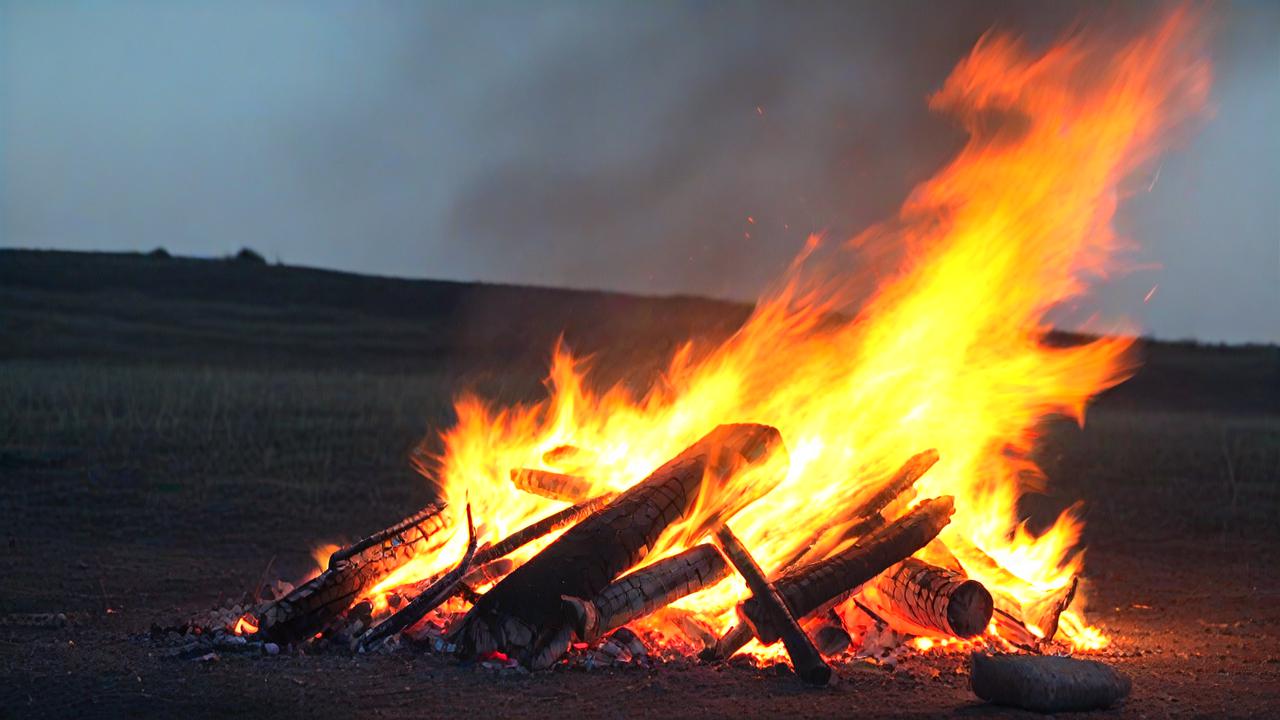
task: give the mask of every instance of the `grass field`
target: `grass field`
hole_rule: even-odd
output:
[[[309,567],[311,545],[355,537],[394,520],[430,499],[428,484],[409,467],[409,452],[451,419],[451,397],[464,386],[505,401],[536,398],[551,345],[562,329],[575,347],[597,353],[604,375],[648,377],[685,336],[721,337],[746,315],[742,306],[691,299],[647,299],[592,293],[378,279],[245,263],[2,251],[0,263],[0,613],[68,612],[76,622],[57,631],[0,625],[0,716],[196,716],[243,712],[335,717],[365,714],[436,716],[457,710],[494,715],[598,715],[608,698],[631,693],[628,715],[674,717],[752,710],[801,715],[984,713],[967,693],[958,658],[939,658],[894,674],[847,667],[847,681],[824,693],[798,693],[790,680],[746,668],[560,673],[512,681],[421,657],[229,659],[212,668],[165,657],[131,635],[241,593],[273,562],[273,575],[296,576]],[[1280,413],[1280,354],[1275,347],[1227,348],[1145,343],[1146,369],[1094,405],[1083,430],[1065,422],[1050,426],[1039,456],[1052,481],[1048,494],[1027,499],[1030,516],[1086,500],[1091,615],[1117,637],[1114,660],[1135,676],[1135,693],[1121,715],[1251,715],[1280,704]]]

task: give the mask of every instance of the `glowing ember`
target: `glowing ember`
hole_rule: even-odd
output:
[[[1129,375],[1131,338],[1113,335],[1066,348],[1045,343],[1049,310],[1084,293],[1089,280],[1108,273],[1122,244],[1110,228],[1122,180],[1162,149],[1161,134],[1197,111],[1206,102],[1208,65],[1195,54],[1191,16],[1176,12],[1152,32],[1122,46],[1075,36],[1036,55],[1008,36],[987,35],[928,102],[958,120],[970,138],[952,162],[914,190],[896,218],[836,247],[813,236],[777,289],[760,300],[751,318],[719,347],[685,346],[674,354],[662,379],[639,397],[620,387],[592,390],[585,366],[562,347],[555,348],[545,402],[498,409],[469,394],[457,400],[457,425],[447,431],[435,474],[451,507],[461,512],[466,494],[484,528],[481,542],[493,542],[565,504],[518,490],[509,480],[512,469],[531,468],[581,476],[599,493],[627,488],[720,423],[755,422],[777,427],[789,446],[791,469],[775,490],[734,517],[733,528],[767,572],[811,545],[811,560],[838,552],[857,492],[883,481],[913,453],[937,447],[942,460],[917,483],[918,498],[954,495],[957,513],[926,555],[947,557],[968,575],[1025,610],[1061,594],[1081,571],[1080,520],[1070,509],[1039,535],[1019,524],[1018,497],[1044,480],[1030,457],[1042,418],[1058,414],[1082,421],[1088,399]],[[666,635],[680,636],[676,615],[721,633],[734,622],[733,608],[748,592],[736,575],[645,620]],[[381,583],[373,594],[441,572],[461,555],[466,533],[458,533],[437,553],[425,553]],[[1070,609],[1062,615],[1058,631],[1082,650],[1105,647],[1107,637]],[[851,312],[867,266],[895,249],[904,253],[867,301]],[[701,539],[680,527],[663,537],[646,562],[686,549]],[[512,556],[519,564],[552,540],[548,538]],[[951,640],[918,638],[918,650],[946,646]],[[767,658],[782,651],[753,643],[746,650]]]
[[[236,635],[256,634],[259,630],[256,619],[250,614],[246,614],[237,620],[233,628],[233,633]]]

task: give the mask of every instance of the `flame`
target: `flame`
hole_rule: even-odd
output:
[[[1038,534],[1019,523],[1018,498],[1045,481],[1030,457],[1041,419],[1058,414],[1082,422],[1088,399],[1129,376],[1131,338],[1117,334],[1068,346],[1046,343],[1047,312],[1084,294],[1089,282],[1114,270],[1124,244],[1111,228],[1123,180],[1162,150],[1164,132],[1196,113],[1207,100],[1209,67],[1194,50],[1194,16],[1176,10],[1148,33],[1122,43],[1078,34],[1037,54],[1005,35],[987,34],[929,100],[929,107],[955,117],[970,138],[952,161],[911,193],[898,216],[840,245],[813,235],[776,289],[765,296],[735,335],[713,348],[690,342],[675,352],[661,378],[639,395],[621,385],[595,390],[589,381],[590,365],[559,344],[553,352],[545,402],[498,408],[469,393],[456,402],[457,424],[445,432],[435,474],[450,504],[461,509],[466,494],[484,526],[482,541],[493,541],[565,505],[514,489],[507,476],[516,467],[582,474],[599,491],[626,489],[722,422],[760,422],[781,429],[791,463],[777,487],[734,517],[733,528],[767,571],[812,543],[811,558],[837,552],[857,491],[884,480],[913,453],[936,447],[942,460],[916,484],[916,498],[954,495],[957,513],[939,540],[970,576],[1025,605],[1061,592],[1082,570],[1081,521],[1072,507]],[[728,629],[747,590],[737,576],[674,604],[717,632]],[[462,552],[465,537],[453,537],[441,552],[416,561],[382,582],[378,591],[438,572]],[[1061,632],[1081,648],[1101,647],[1106,637],[1073,611],[1062,618]],[[869,262],[881,277],[868,299],[851,311],[860,294]],[[648,560],[698,541],[675,532]],[[547,544],[549,538],[514,556],[520,562]],[[896,250],[902,255],[888,271],[881,261]],[[778,648],[750,650],[771,657]]]
[[[246,614],[238,618],[233,628],[233,633],[238,636],[248,634],[256,634],[259,630],[256,618],[251,614]]]

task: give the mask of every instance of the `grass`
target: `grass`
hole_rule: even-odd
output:
[[[622,298],[599,294],[392,281],[286,268],[120,256],[0,253],[0,261],[19,259],[23,273],[0,263],[10,304],[0,318],[0,339],[22,337],[0,347],[0,525],[12,551],[0,556],[0,610],[42,608],[61,592],[51,578],[75,585],[79,604],[101,603],[101,591],[76,585],[79,562],[132,574],[174,604],[201,594],[193,588],[236,586],[219,572],[251,582],[267,559],[279,554],[283,568],[307,566],[312,543],[356,537],[394,520],[430,499],[429,484],[410,469],[409,452],[452,420],[451,399],[464,387],[504,402],[538,397],[547,354],[562,325],[617,378],[623,367],[649,378],[680,338],[723,335],[743,316],[741,307],[695,300]],[[1047,496],[1027,498],[1028,514],[1045,515],[1083,498],[1094,544],[1185,535],[1273,540],[1280,536],[1280,393],[1280,356],[1274,347],[1229,349],[1147,344],[1147,366],[1134,381],[1105,396],[1091,411],[1086,428],[1054,423],[1043,441],[1039,457],[1051,480]],[[207,289],[234,288],[223,298]]]

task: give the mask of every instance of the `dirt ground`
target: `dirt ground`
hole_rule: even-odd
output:
[[[772,670],[665,666],[650,670],[570,671],[515,677],[412,655],[351,658],[331,656],[238,657],[231,654],[209,664],[167,657],[168,650],[136,637],[152,626],[189,616],[253,585],[270,559],[283,576],[304,571],[311,543],[370,530],[426,499],[426,486],[402,465],[403,453],[373,454],[381,440],[411,444],[414,424],[393,409],[447,390],[429,379],[340,378],[349,393],[320,393],[335,377],[211,373],[194,380],[153,370],[9,367],[5,382],[27,422],[3,447],[3,596],[6,613],[66,612],[73,621],[62,629],[0,626],[0,713],[18,717],[190,717],[275,714],[315,718],[361,716],[498,717],[559,715],[636,717],[1011,714],[980,704],[968,690],[964,657],[936,656],[907,663],[894,673],[856,663],[839,668],[840,682],[826,690],[807,690]],[[1105,657],[1134,676],[1134,695],[1114,716],[1259,716],[1280,707],[1280,591],[1274,529],[1280,429],[1273,417],[1099,410],[1084,429],[1054,427],[1042,461],[1057,480],[1048,506],[1079,496],[1092,497],[1087,565],[1091,618],[1115,637]],[[253,412],[267,386],[275,387],[276,415]],[[274,445],[254,445],[274,425]],[[160,425],[128,418],[169,415]],[[64,416],[67,407],[83,408],[80,418]]]
[[[538,368],[522,366],[497,374],[443,361],[417,371],[369,370],[356,358],[333,368],[278,362],[204,364],[193,346],[170,345],[162,362],[124,342],[151,316],[134,294],[130,318],[86,320],[93,307],[114,313],[113,303],[81,297],[75,303],[76,331],[59,335],[58,294],[48,289],[30,294],[24,321],[45,333],[39,353],[0,355],[0,717],[426,717],[1015,716],[1017,712],[985,706],[969,692],[965,657],[929,654],[891,671],[858,663],[841,666],[834,686],[810,691],[774,669],[666,665],[648,670],[568,670],[530,676],[503,674],[409,653],[373,657],[224,655],[212,664],[180,659],[141,637],[151,628],[192,616],[254,586],[270,562],[272,575],[297,578],[310,566],[312,545],[358,537],[426,503],[430,489],[409,467],[407,453],[425,434],[448,423],[451,396],[464,385],[507,400],[537,392]],[[1085,499],[1089,617],[1111,635],[1115,644],[1100,656],[1133,676],[1132,698],[1102,715],[1121,717],[1240,717],[1273,715],[1280,706],[1280,493],[1280,355],[1273,350],[1168,348],[1151,348],[1147,371],[1094,407],[1084,428],[1062,423],[1048,428],[1039,459],[1052,480],[1047,494],[1027,499],[1032,519]],[[61,629],[17,625],[16,614],[66,612],[72,622]],[[199,328],[188,318],[147,323],[148,342],[177,337],[166,327]],[[105,362],[90,341],[92,327],[108,328],[115,350]],[[231,331],[221,326],[198,347],[216,344]],[[228,341],[251,345],[253,329]],[[291,330],[303,338],[307,326],[291,321]]]

